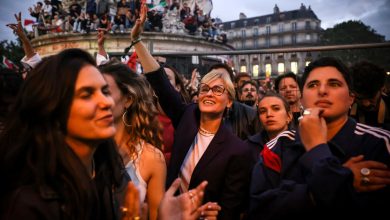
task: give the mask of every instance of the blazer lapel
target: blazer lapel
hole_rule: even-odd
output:
[[[168,176],[168,181],[172,181],[177,178],[180,172],[180,169],[184,161],[185,157],[193,142],[197,134],[199,124],[198,120],[198,112],[197,108],[192,110],[190,117],[186,117],[185,122],[178,127],[177,131],[174,137],[174,148],[172,152],[172,158],[173,158],[170,162],[168,170],[169,172]],[[171,177],[169,174],[174,174]]]
[[[193,188],[192,184],[198,184],[198,181],[196,181],[197,177],[203,172],[206,172],[203,170],[206,170],[208,165],[218,153],[222,151],[224,147],[224,141],[226,138],[226,134],[227,130],[226,129],[222,124],[220,128],[213,139],[210,143],[206,150],[197,164],[192,174],[192,175],[190,183],[190,188]]]

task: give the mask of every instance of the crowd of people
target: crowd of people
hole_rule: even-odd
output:
[[[96,59],[82,49],[66,49],[58,54],[42,58],[35,52],[24,33],[21,21],[21,14],[15,15],[17,22],[9,25],[22,41],[26,57],[22,61],[31,68],[25,78],[1,69],[1,87],[0,174],[6,180],[0,183],[1,198],[0,211],[2,219],[182,219],[328,219],[335,216],[354,219],[378,218],[386,215],[390,197],[390,167],[389,97],[384,91],[385,71],[375,64],[365,61],[348,67],[335,57],[323,57],[310,63],[300,77],[292,73],[281,74],[273,83],[274,87],[264,92],[249,73],[234,73],[231,67],[223,63],[215,64],[197,83],[197,70],[193,71],[192,78],[186,86],[180,74],[173,67],[159,63],[143,43],[141,39],[149,9],[143,3],[129,37],[142,67],[142,74],[138,74],[127,65],[109,56],[104,49],[104,31],[99,31],[97,39],[99,50]],[[190,94],[196,94],[196,99],[192,101]]]
[[[31,38],[50,33],[79,33],[83,34],[97,31],[103,29],[111,34],[122,33],[129,33],[139,15],[140,8],[142,1],[138,0],[121,0],[113,5],[107,0],[88,0],[82,5],[76,1],[72,1],[68,8],[65,8],[60,0],[44,0],[43,3],[39,1],[29,9],[30,16],[34,17],[33,31],[28,36]],[[181,23],[184,28],[183,33],[201,36],[208,40],[223,43],[227,43],[227,36],[221,29],[220,25],[215,18],[211,18],[209,14],[206,14],[196,5],[193,11],[186,3],[181,4],[177,1],[172,1],[171,3],[162,8],[153,9],[148,12],[144,30],[161,32],[165,30],[163,26],[164,20],[173,19],[177,23]],[[174,24],[180,28],[181,25]],[[172,16],[172,18],[167,17]]]

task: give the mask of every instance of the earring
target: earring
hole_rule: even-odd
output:
[[[122,116],[122,120],[124,125],[127,127],[131,127],[133,125],[127,124],[126,119],[127,109],[126,109]]]

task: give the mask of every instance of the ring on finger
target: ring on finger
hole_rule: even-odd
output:
[[[308,109],[305,109],[302,114],[303,115],[310,115],[311,113],[312,112]]]
[[[369,185],[370,181],[370,180],[367,176],[363,176],[361,180],[361,185],[365,186]]]
[[[190,197],[192,204],[196,205],[195,204],[195,202],[194,197]]]
[[[128,208],[123,206],[122,206],[119,208],[122,213],[123,216],[127,216],[129,212]]]
[[[369,176],[371,172],[372,171],[368,168],[362,168],[360,171],[361,175],[365,176]]]
[[[194,205],[195,203],[194,198],[195,196],[192,191],[189,191],[188,193],[191,201]]]

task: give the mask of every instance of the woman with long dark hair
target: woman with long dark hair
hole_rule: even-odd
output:
[[[129,178],[125,174],[120,156],[116,151],[115,144],[112,138],[116,131],[114,125],[112,109],[114,104],[107,84],[102,75],[95,66],[95,61],[88,53],[79,49],[69,49],[58,54],[44,59],[36,68],[31,71],[19,93],[0,139],[0,163],[1,175],[6,181],[1,181],[2,208],[2,215],[6,219],[119,219],[120,206],[124,206],[126,211],[131,211],[131,204],[123,204]],[[135,190],[134,186],[130,186],[130,190]]]

